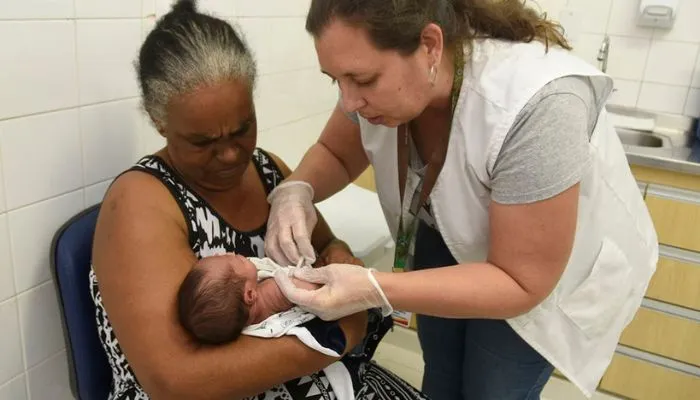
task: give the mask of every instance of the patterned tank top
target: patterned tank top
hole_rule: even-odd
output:
[[[128,171],[141,171],[150,174],[160,180],[168,189],[177,202],[188,224],[190,246],[198,258],[226,252],[233,252],[248,257],[264,257],[264,240],[266,229],[265,224],[254,231],[242,232],[232,227],[200,196],[187,185],[178,174],[159,157],[150,155],[143,158]],[[144,392],[121,349],[103,305],[96,275],[91,268],[90,275],[91,293],[95,304],[98,333],[112,370],[113,379],[110,400],[148,400],[149,396]],[[323,370],[310,376],[302,377],[273,388],[253,398],[258,399],[335,399],[333,391]],[[283,174],[267,153],[260,149],[256,149],[253,154],[253,162],[267,193],[283,180]]]

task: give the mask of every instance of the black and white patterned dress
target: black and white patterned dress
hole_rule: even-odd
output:
[[[160,157],[150,155],[143,158],[130,169],[148,173],[159,179],[169,190],[179,205],[189,226],[189,242],[194,253],[199,258],[226,252],[233,252],[249,257],[264,257],[264,241],[266,225],[250,232],[240,232],[232,227],[201,197],[188,186]],[[363,348],[345,357],[343,361],[350,371],[353,378],[357,399],[376,399],[421,400],[427,398],[404,381],[369,360],[379,342],[388,329],[387,320],[376,319],[370,323]],[[110,400],[148,400],[149,396],[143,391],[121,349],[103,305],[96,276],[91,268],[90,275],[91,292],[96,308],[98,333],[112,370],[113,379]],[[254,397],[258,400],[296,400],[300,399],[319,400],[334,400],[336,397],[323,371],[293,380]],[[253,162],[268,194],[283,178],[281,171],[271,158],[262,150],[256,149],[253,155]],[[319,320],[315,320],[314,325],[319,329]],[[331,326],[335,322],[323,323]]]

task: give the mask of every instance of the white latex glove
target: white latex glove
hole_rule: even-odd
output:
[[[384,316],[390,315],[393,311],[392,307],[375,278],[373,272],[374,270],[351,264],[332,264],[327,266],[318,268],[305,267],[301,268],[293,268],[275,273],[275,279],[283,294],[293,303],[327,321],[335,320],[371,308],[380,307]],[[290,273],[297,279],[325,285],[315,290],[308,290],[297,288],[291,280]]]
[[[271,205],[267,225],[267,231],[265,239],[265,255],[281,265],[297,265],[303,257],[309,265],[316,261],[315,252],[311,243],[311,234],[317,222],[317,215],[313,203],[314,191],[311,185],[302,181],[289,181],[276,186],[268,197],[268,201]]]

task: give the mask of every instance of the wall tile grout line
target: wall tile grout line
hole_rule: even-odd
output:
[[[86,166],[84,150],[84,133],[82,127],[82,113],[81,111],[82,107],[79,107],[77,111],[77,126],[79,139],[80,155],[80,159],[81,183],[83,188],[82,193],[83,204],[81,208],[85,208],[86,198],[85,186],[86,180]],[[80,60],[79,51],[78,28],[78,24],[76,19],[74,30],[75,52],[75,61],[76,75],[78,90],[77,89],[78,104],[82,104],[82,100],[80,78]],[[74,0],[77,13],[77,0]]]
[[[642,89],[646,81],[645,82],[646,73],[649,62],[651,55],[651,51],[653,43],[653,33],[652,37],[648,38],[648,46],[646,55],[644,65],[642,69],[642,75],[639,92],[636,100],[635,107],[639,107],[640,98],[641,100]]]
[[[24,18],[0,19],[0,23],[7,22],[62,22],[82,20],[88,20],[92,21],[97,20],[134,20],[141,19],[143,16],[137,16],[135,17],[129,16],[127,17],[67,17],[63,18],[59,17],[37,18]]]
[[[136,99],[139,97],[133,96],[128,97],[123,97],[107,100],[84,104],[78,104],[73,106],[67,107],[63,107],[35,112],[31,113],[18,115],[4,118],[0,118],[0,123],[8,121],[39,116],[47,114],[55,113],[65,111],[79,110],[81,108],[86,108],[112,103]]]
[[[302,121],[308,119],[319,116],[332,111],[334,109],[332,108],[326,110],[320,111],[316,113],[307,115],[303,117],[297,119],[291,120],[281,123],[277,125],[267,127],[264,129],[258,131],[258,135],[265,132],[288,125]]]
[[[25,381],[26,379],[26,369],[18,374],[11,377],[6,381],[4,382],[0,382],[0,389],[7,385],[14,380],[19,378],[25,375]],[[1,302],[0,305],[2,304]]]
[[[11,209],[7,209],[3,214],[9,214],[19,210],[25,209],[32,206],[51,200],[64,196],[75,193],[88,187],[104,182],[105,181],[101,181],[94,184],[91,184],[85,187],[81,187],[72,189],[67,191],[63,191],[53,196],[46,198],[39,199],[23,205],[19,207],[16,207]]]
[[[690,87],[684,105],[684,112],[687,110],[689,101],[691,100],[691,94],[693,89],[697,89],[693,85],[696,75],[700,74],[700,46],[696,52],[695,59],[695,63],[691,77]],[[695,111],[695,115],[698,116],[697,114],[700,113],[700,110]]]

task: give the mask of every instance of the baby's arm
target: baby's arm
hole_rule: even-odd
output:
[[[319,284],[313,283],[302,280],[292,277],[291,279],[293,283],[294,283],[296,287],[308,290],[314,290],[319,288],[323,285]]]
[[[258,312],[261,318],[255,322],[260,322],[271,315],[291,309],[295,305],[286,298],[273,278],[265,279],[259,283],[258,292],[259,297],[257,302]],[[312,290],[318,289],[321,285],[297,279],[292,277],[292,281],[300,288]]]

